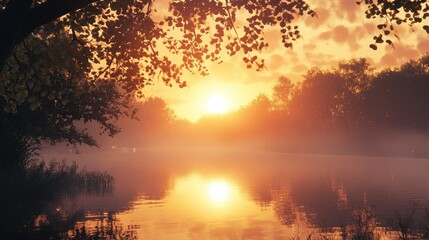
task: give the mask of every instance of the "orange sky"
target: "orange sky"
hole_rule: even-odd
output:
[[[375,52],[367,46],[373,42],[372,37],[377,33],[375,25],[382,22],[366,19],[363,9],[352,0],[348,1],[341,0],[319,1],[309,1],[318,14],[318,18],[305,17],[299,18],[297,21],[300,26],[303,37],[294,43],[293,49],[284,49],[277,29],[267,29],[266,36],[271,46],[261,55],[266,61],[267,69],[262,72],[247,69],[242,60],[243,55],[239,55],[233,57],[225,56],[222,64],[207,63],[210,75],[206,77],[185,73],[183,77],[188,83],[188,87],[181,89],[177,86],[171,88],[164,86],[161,80],[153,85],[145,87],[146,96],[159,96],[166,100],[179,118],[185,118],[192,121],[196,121],[203,115],[208,113],[207,106],[207,101],[214,95],[224,96],[231,110],[236,109],[250,102],[257,94],[262,93],[270,94],[274,82],[282,75],[296,81],[301,80],[304,73],[312,67],[328,68],[336,65],[338,61],[362,57],[369,58],[376,67],[392,67],[400,65],[409,59],[415,59],[429,51],[429,37],[418,25],[411,29],[405,26],[398,27],[400,39],[395,41],[395,48],[383,45]]]

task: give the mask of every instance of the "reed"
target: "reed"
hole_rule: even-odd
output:
[[[39,162],[33,162],[24,168],[17,168],[5,170],[0,170],[0,192],[4,197],[0,197],[0,208],[2,212],[2,218],[0,218],[0,235],[2,239],[32,239],[31,236],[36,235],[42,231],[35,224],[37,217],[45,213],[53,206],[64,197],[73,198],[81,194],[98,195],[103,195],[111,193],[113,186],[113,177],[104,172],[94,171],[89,171],[84,168],[79,168],[76,163],[68,164],[64,161],[61,162],[53,161],[51,163]],[[58,223],[62,226],[72,227],[78,218],[82,218],[82,214],[67,214],[70,216],[65,219],[60,218]],[[45,215],[48,217],[51,224],[57,222],[55,206],[52,214]],[[48,234],[53,229],[60,229],[62,227],[52,226],[48,228],[43,228],[44,234]],[[38,238],[41,239],[52,239],[50,238]],[[55,239],[63,239],[61,238],[52,238]]]

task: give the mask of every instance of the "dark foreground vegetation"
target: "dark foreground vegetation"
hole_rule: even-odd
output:
[[[429,239],[429,210],[415,203],[411,203],[409,213],[403,215],[397,214],[395,218],[390,219],[389,223],[385,224],[378,222],[377,216],[369,205],[361,209],[355,209],[350,217],[348,222],[342,223],[335,227],[329,226],[322,227],[315,231],[310,233],[297,233],[296,236],[291,236],[286,239],[329,240],[339,239],[344,240],[371,240],[388,239],[409,240],[413,239],[417,240],[424,239]]]
[[[66,198],[71,199],[83,194],[94,194],[99,195],[108,194],[112,189],[113,178],[107,174],[78,168],[76,164],[67,165],[66,163],[53,162],[47,165],[43,162],[39,163],[32,162],[23,168],[0,170],[0,192],[2,196],[0,199],[0,205],[2,209],[2,215],[0,223],[1,239],[57,239],[61,237],[59,232],[72,229],[78,220],[84,219],[84,213],[79,209],[73,212],[67,212],[57,207],[58,203]]]
[[[300,231],[298,229],[296,233],[283,236],[286,240],[299,240],[303,239],[312,240],[377,240],[382,239],[413,240],[420,240],[429,239],[429,210],[413,203],[408,214],[402,215],[397,214],[387,225],[378,221],[377,216],[370,206],[360,209],[354,209],[347,222],[341,223],[335,226],[327,226],[315,228],[310,232]],[[66,215],[58,211],[44,212],[43,218],[39,218],[35,220],[37,227],[27,232],[21,232],[9,239],[58,239],[77,240],[100,239],[141,239],[137,230],[142,226],[136,225],[124,226],[116,216],[116,214],[111,212],[102,212],[95,214],[85,216],[82,211],[78,211],[72,215]]]

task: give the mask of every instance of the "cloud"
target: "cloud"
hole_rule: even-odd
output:
[[[307,43],[309,44],[304,44],[303,47],[304,51],[305,50],[311,51],[316,49],[317,47],[318,46],[312,43]]]
[[[420,53],[416,48],[414,45],[407,45],[399,43],[397,43],[394,48],[390,47],[391,46],[386,46],[385,49],[387,53],[381,58],[380,63],[382,65],[392,67],[397,66],[404,63],[410,59],[416,59],[419,57]]]
[[[323,40],[327,40],[331,39],[332,35],[332,33],[329,29],[329,31],[322,32],[319,36],[319,38]]]
[[[323,53],[311,51],[309,51],[304,53],[306,61],[307,62],[309,63],[311,67],[319,67],[323,68],[336,65],[337,61],[334,55],[330,54]]]
[[[268,43],[269,41],[269,46],[266,50],[265,52],[267,53],[271,53],[276,51],[279,49],[284,47],[281,42],[281,34],[279,29],[275,28],[270,28],[270,29],[265,31],[264,36],[264,37]]]
[[[415,46],[411,45],[404,45],[400,44],[402,45],[397,45],[393,51],[393,52],[397,58],[402,59],[406,59],[406,60],[410,59],[414,59],[418,57],[419,56],[419,52],[420,51],[416,50]]]
[[[319,35],[319,39],[326,40],[330,40],[330,39],[334,40],[337,44],[344,44],[349,38],[349,29],[342,25],[339,25],[337,26],[331,30],[330,30],[323,32]]]
[[[282,67],[284,63],[284,59],[281,55],[277,54],[273,54],[269,59],[267,66],[268,70],[272,71],[276,71],[281,67]]]
[[[421,38],[418,43],[417,46],[418,51],[422,53],[428,53],[429,51],[429,39],[425,38]]]
[[[209,73],[209,77],[215,77],[219,81],[224,82],[235,81],[239,81],[245,77],[253,72],[251,69],[246,69],[246,65],[243,61],[243,55],[239,54],[232,57],[228,56],[223,57],[224,61],[220,64],[216,63],[212,63],[208,64]]]
[[[368,23],[364,23],[366,24],[363,24],[363,26],[369,34],[374,34],[377,30],[375,24]]]
[[[306,72],[309,68],[305,65],[303,64],[296,64],[292,66],[293,71],[298,73],[302,73]]]
[[[324,40],[332,40],[337,44],[341,45],[348,44],[350,47],[350,51],[354,51],[360,48],[360,46],[357,41],[357,38],[354,31],[351,31],[343,25],[339,25],[337,26],[331,30],[323,32],[319,35],[319,39]]]
[[[167,101],[171,104],[173,104],[180,105],[187,104],[187,101],[186,100],[182,98],[178,98],[177,96],[173,95],[175,97],[166,97],[163,99]],[[182,89],[182,91],[187,91],[187,89]]]
[[[356,26],[352,31],[352,33],[356,38],[361,39],[365,37],[374,35],[375,33],[376,28],[374,24],[371,24],[367,23],[365,24]]]
[[[336,12],[336,13],[338,17],[344,19],[345,17],[348,21],[352,22],[356,20],[358,11],[359,12],[363,12],[363,9],[360,9],[360,7],[357,3],[356,5],[356,1],[350,0],[342,0],[338,1],[338,7],[337,5],[335,9],[339,9]]]
[[[339,25],[333,29],[333,34],[332,38],[335,39],[333,40],[339,44],[343,44],[348,40],[349,36],[349,31],[345,26],[341,25]]]
[[[347,28],[347,27],[343,25],[339,25],[328,31],[323,32],[318,36],[319,40],[333,40],[336,44],[340,45],[344,45],[346,44],[350,47],[350,51],[353,52],[358,50],[362,47],[361,46],[358,41],[360,39],[364,38],[364,37],[369,35],[368,32],[365,27],[359,26],[355,28]]]
[[[319,7],[314,9],[316,13],[316,16],[312,18],[310,17],[306,18],[304,22],[306,26],[310,27],[314,29],[315,29],[326,23],[329,20],[330,16],[330,12],[328,9],[321,7]]]
[[[257,74],[248,76],[244,81],[245,84],[252,84],[267,83],[271,83],[278,79],[281,75],[282,77],[282,73],[278,72],[266,71],[265,74]],[[281,70],[285,69],[287,65],[283,65],[283,67]]]
[[[389,54],[385,54],[381,59],[380,62],[382,65],[390,67],[397,66],[398,64],[397,58],[392,54],[391,53],[387,53]]]

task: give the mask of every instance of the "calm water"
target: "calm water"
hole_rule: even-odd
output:
[[[85,196],[63,199],[51,207],[65,214],[82,209],[85,215],[84,220],[79,220],[67,235],[74,236],[84,230],[86,234],[96,233],[140,239],[280,239],[304,238],[310,234],[329,232],[352,221],[353,211],[371,207],[380,231],[394,226],[399,214],[403,216],[409,215],[413,204],[429,207],[429,159],[411,159],[289,154],[209,151],[201,152],[164,152],[149,151],[143,152],[138,150],[126,153],[122,151],[61,155],[51,153],[45,155],[45,159],[64,158],[86,165],[87,169],[104,169],[116,178],[113,192],[103,196]],[[425,224],[423,218],[418,218],[413,225]],[[382,236],[392,237],[392,233]],[[43,212],[38,218],[43,219]]]

